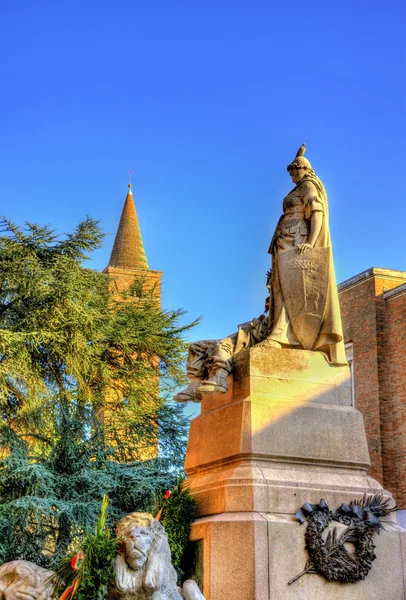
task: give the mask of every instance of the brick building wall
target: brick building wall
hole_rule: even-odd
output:
[[[108,274],[111,280],[111,287],[113,292],[117,292],[119,293],[128,290],[134,282],[138,282],[140,285],[139,289],[136,289],[137,295],[141,298],[151,293],[156,299],[160,301],[161,295],[161,282],[162,272],[154,270],[146,270],[128,269],[109,266],[103,271]]]
[[[406,483],[404,475],[406,468],[406,431],[403,435],[405,422],[406,358],[405,354],[406,342],[406,291],[402,292],[406,284],[406,272],[396,271],[376,268],[372,268],[350,279],[339,285],[339,296],[342,315],[345,344],[352,344],[355,407],[363,413],[371,460],[371,475],[394,494],[399,506],[406,509]]]
[[[388,365],[389,397],[387,403],[390,415],[390,441],[387,456],[384,456],[385,471],[389,489],[394,491],[398,505],[402,508],[406,508],[406,283],[396,288],[383,294],[386,307],[387,354],[389,358]]]
[[[161,282],[162,272],[149,269],[147,257],[145,251],[132,192],[132,185],[128,184],[128,189],[114,243],[109,263],[104,272],[110,276],[112,291],[118,293],[128,290],[132,284],[136,283],[135,293],[141,298],[151,293],[159,302],[161,298]]]
[[[372,278],[357,283],[340,292],[339,298],[343,324],[345,343],[352,342],[353,346],[354,392],[356,408],[362,412],[364,419],[371,461],[371,474],[373,478],[382,481],[382,469],[379,390],[377,340],[376,325],[376,311],[374,293],[374,282]]]

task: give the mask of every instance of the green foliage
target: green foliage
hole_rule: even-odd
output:
[[[111,499],[110,524],[132,510],[151,510],[151,498],[159,489],[173,485],[176,473],[182,466],[187,428],[181,406],[165,402],[172,389],[183,381],[183,362],[186,345],[182,335],[192,326],[178,325],[183,311],[163,311],[151,292],[141,299],[132,291],[112,297],[108,276],[83,266],[86,253],[100,246],[102,234],[96,222],[89,218],[61,241],[49,228],[27,223],[25,229],[3,220],[0,238],[0,439],[0,560],[27,559],[46,566],[53,566],[95,525],[102,496],[107,493]],[[155,457],[159,445],[160,457]]]
[[[111,532],[106,526],[109,498],[104,495],[101,505],[101,509],[94,533],[87,532],[81,545],[81,555],[77,554],[75,560],[77,564],[73,569],[70,557],[62,560],[56,571],[55,582],[63,581],[68,586],[72,586],[76,578],[78,584],[73,597],[77,600],[104,600],[108,583],[115,578],[113,561],[116,557],[120,544],[120,540],[111,536]]]
[[[104,440],[102,424],[86,415],[86,423],[93,432],[90,436],[83,425],[82,415],[78,416],[74,407],[62,415],[57,410],[55,416],[60,428],[48,454],[31,456],[28,444],[12,431],[6,428],[0,429],[0,445],[9,451],[9,455],[0,462],[0,562],[18,559],[30,560],[44,566],[52,566],[79,544],[85,532],[93,529],[98,515],[100,500],[104,494],[109,494],[111,501],[109,525],[113,526],[118,519],[132,511],[150,511],[152,497],[159,489],[176,484],[175,469],[181,469],[182,454],[175,460],[172,455],[178,451],[179,441],[175,439],[170,457],[163,457],[142,461],[123,463],[118,460],[120,450],[107,445]],[[175,427],[185,434],[186,423],[178,418]],[[174,420],[174,414],[161,418]],[[172,442],[167,437],[166,443],[169,448]]]
[[[188,487],[186,487],[184,477],[179,477],[176,485],[168,499],[164,497],[166,492],[161,492],[156,496],[154,504],[154,516],[159,518],[167,534],[172,557],[172,563],[175,567],[179,567],[182,556],[188,543],[191,526],[196,517],[196,509],[195,502]]]
[[[101,505],[100,513],[96,524],[95,531],[86,533],[82,542],[80,551],[76,552],[74,557],[67,557],[60,561],[55,570],[55,574],[52,578],[58,593],[70,599],[83,600],[103,600],[106,594],[108,582],[114,579],[113,561],[116,557],[121,541],[111,535],[110,531],[106,526],[109,501],[108,497],[104,496]]]
[[[183,335],[193,324],[181,327],[178,323],[183,311],[163,311],[152,292],[139,299],[131,290],[111,297],[108,275],[82,267],[85,252],[100,246],[102,234],[96,222],[89,218],[64,240],[60,240],[47,228],[28,224],[25,230],[3,220],[0,241],[0,409],[5,417],[25,417],[28,410],[43,405],[48,398],[88,403],[95,407],[103,406],[108,396],[110,408],[122,422],[131,419],[133,411],[141,406],[152,406],[171,391],[173,384],[183,382],[183,359],[186,346]],[[157,367],[161,378],[159,387],[156,380]]]

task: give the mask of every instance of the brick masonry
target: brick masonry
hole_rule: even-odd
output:
[[[137,285],[135,292],[141,298],[151,293],[160,303],[161,295],[161,282],[162,272],[149,269],[131,188],[129,183],[128,189],[112,251],[108,267],[104,271],[111,278],[111,286],[113,293],[119,293],[128,290],[133,283]]]
[[[162,272],[154,270],[127,269],[109,266],[104,271],[111,279],[111,288],[113,292],[118,293],[128,290],[133,283],[136,282],[140,283],[139,296],[141,297],[151,293],[154,297],[160,301],[161,293],[161,282]]]
[[[390,359],[388,365],[390,387],[389,394],[389,405],[391,418],[389,431],[390,437],[390,444],[388,444],[388,454],[386,468],[389,481],[393,482],[392,489],[396,490],[395,495],[400,508],[406,508],[406,283],[403,286],[396,288],[397,294],[383,293],[386,307],[386,333],[387,355]]]
[[[371,476],[392,492],[400,508],[406,508],[406,327],[406,272],[396,271],[376,268],[372,268],[339,285],[339,294],[345,342],[353,344],[353,357],[355,406],[363,413],[371,460]]]
[[[161,301],[161,284],[162,272],[149,269],[130,184],[123,208],[109,263],[104,271],[109,277],[109,283],[113,296],[126,291],[134,284],[134,293],[143,303],[143,298],[152,296],[160,305]],[[140,458],[143,460],[152,458],[158,455],[158,436],[156,444],[151,447],[140,449]],[[157,391],[159,387],[159,377],[158,370],[159,362],[157,357],[157,375],[152,377],[152,383],[156,383]],[[102,417],[107,420],[113,415],[107,405],[104,410]],[[122,436],[126,435],[124,430]]]

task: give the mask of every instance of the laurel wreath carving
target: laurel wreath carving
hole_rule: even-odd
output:
[[[355,500],[348,505],[344,503],[334,513],[328,509],[327,503],[322,499],[318,505],[308,503],[304,504],[295,516],[302,523],[307,522],[307,527],[305,535],[305,545],[309,558],[303,571],[290,581],[289,586],[305,574],[320,574],[330,581],[345,583],[353,583],[365,579],[369,572],[376,557],[374,551],[373,534],[384,528],[380,519],[397,510],[397,506],[389,508],[390,498],[383,499],[382,495],[369,496],[365,494],[361,500]],[[331,529],[324,541],[322,534],[333,520],[349,526],[340,537],[336,528]],[[350,552],[344,544],[352,543],[356,552]]]

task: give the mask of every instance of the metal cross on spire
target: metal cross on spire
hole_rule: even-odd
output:
[[[133,172],[134,172],[132,168],[128,169],[127,171],[129,175],[129,185],[132,185],[132,178]]]

